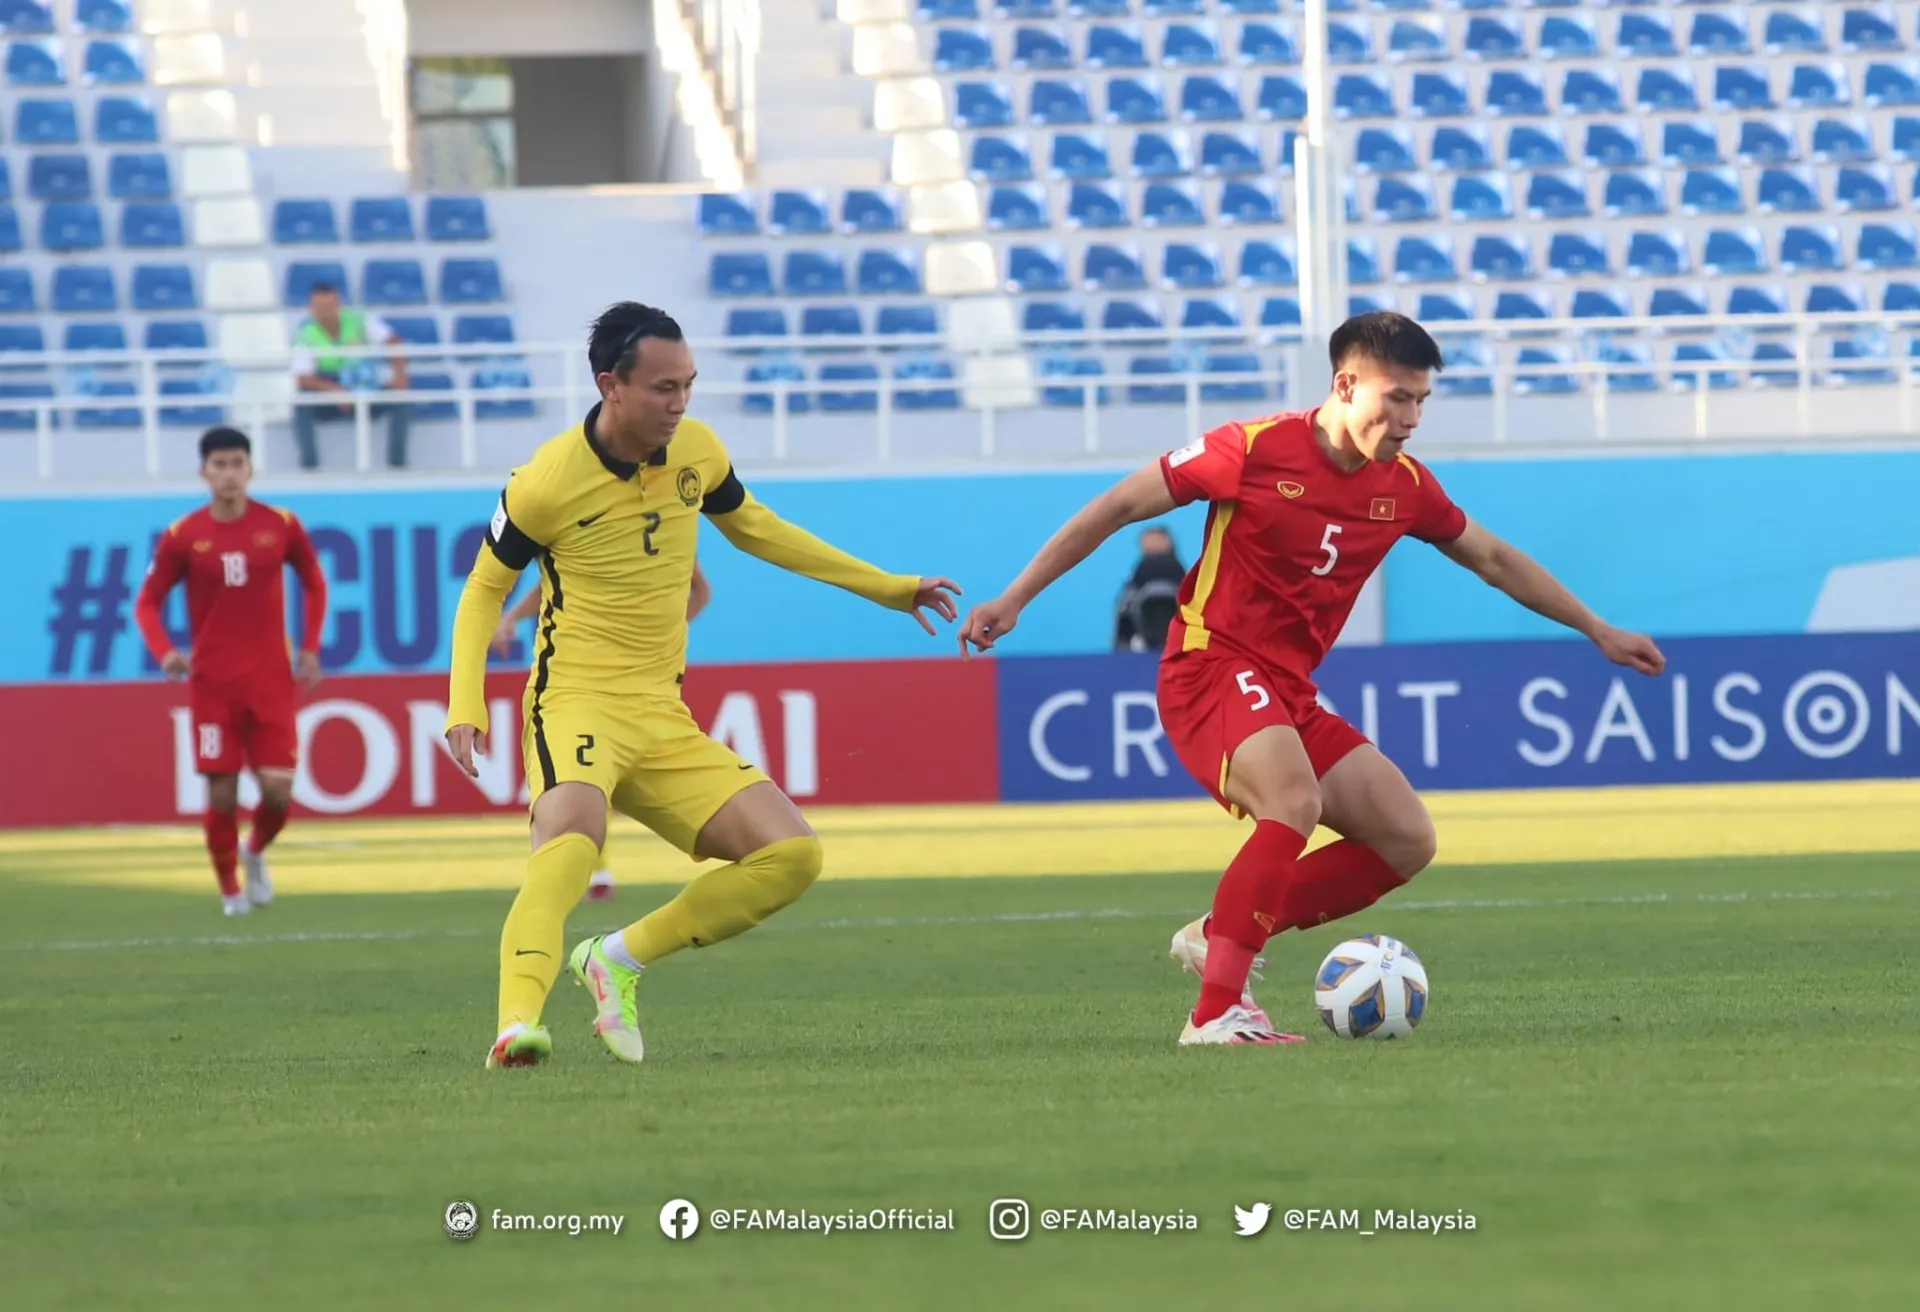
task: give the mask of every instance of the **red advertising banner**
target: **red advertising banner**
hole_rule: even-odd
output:
[[[990,801],[998,796],[994,677],[990,663],[931,660],[708,667],[690,670],[684,695],[702,728],[766,771],[802,805]],[[0,769],[0,827],[172,822],[204,810],[205,784],[196,772],[183,686],[143,683],[0,685],[0,735],[7,747]],[[443,745],[446,681],[441,675],[353,676],[326,681],[299,709],[301,765],[295,788],[296,804],[311,815],[472,814],[523,807],[526,795],[519,745],[522,674],[504,673],[488,677],[494,751],[475,782],[455,768]],[[242,779],[243,804],[256,798],[250,779]]]

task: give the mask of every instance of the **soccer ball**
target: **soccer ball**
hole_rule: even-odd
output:
[[[1418,956],[1398,940],[1380,935],[1365,935],[1341,943],[1325,957],[1315,977],[1315,1006],[1327,1027],[1342,1038],[1396,1038],[1408,1035],[1422,1020],[1430,995],[1426,971]]]

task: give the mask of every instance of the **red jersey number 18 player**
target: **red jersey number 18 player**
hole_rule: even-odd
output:
[[[1183,764],[1223,806],[1256,819],[1255,829],[1221,879],[1210,915],[1175,934],[1172,955],[1204,981],[1179,1043],[1274,1045],[1299,1039],[1277,1032],[1246,989],[1252,965],[1271,934],[1330,922],[1367,907],[1426,867],[1437,849],[1432,819],[1404,775],[1355,728],[1317,705],[1313,676],[1370,576],[1400,537],[1423,539],[1516,601],[1589,637],[1609,659],[1653,676],[1665,660],[1652,640],[1605,624],[1535,561],[1467,518],[1425,466],[1404,453],[1443,360],[1437,344],[1416,322],[1392,312],[1350,318],[1331,338],[1332,392],[1317,410],[1222,426],[1127,478],[1079,512],[1052,538],[1003,595],[972,610],[961,634],[962,649],[987,650],[1013,630],[1023,607],[1120,528],[1197,500],[1210,503],[1203,551],[1182,585],[1160,670],[1157,698],[1163,725]],[[1343,839],[1303,857],[1308,837],[1322,823]]]
[[[250,441],[231,428],[213,428],[201,437],[202,474],[212,493],[211,503],[176,522],[162,536],[135,608],[141,632],[168,677],[191,682],[192,744],[198,771],[209,779],[206,839],[227,915],[241,915],[272,900],[272,887],[262,854],[286,822],[297,761],[295,685],[309,691],[321,681],[318,650],[326,612],[326,583],[307,532],[293,514],[249,499]],[[244,892],[238,878],[238,773],[245,764],[260,783],[261,797],[244,855],[247,879]],[[192,646],[186,653],[175,648],[161,618],[167,594],[185,579]],[[304,599],[303,642],[291,656],[285,622],[284,570],[290,566],[301,581]]]

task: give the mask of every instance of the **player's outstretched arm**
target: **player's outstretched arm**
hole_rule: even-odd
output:
[[[936,632],[923,610],[930,609],[949,621],[957,618],[957,586],[948,579],[890,574],[835,547],[781,518],[754,498],[730,472],[726,482],[705,500],[703,511],[734,546],[749,554],[800,575],[842,588],[882,606],[912,614],[929,634]]]
[[[1665,667],[1665,656],[1649,637],[1616,628],[1600,618],[1537,561],[1470,519],[1459,537],[1438,547],[1444,554],[1527,608],[1587,636],[1610,660],[1648,675],[1659,675]]]
[[[302,592],[302,639],[296,654],[296,677],[304,690],[312,691],[323,679],[319,657],[328,606],[328,587],[326,578],[308,534],[297,517],[286,514],[289,536],[287,560],[300,583]]]
[[[149,650],[169,679],[185,678],[191,668],[188,656],[176,649],[164,623],[163,614],[166,597],[185,574],[187,558],[171,526],[162,536],[157,546],[155,556],[136,600],[135,613],[138,627]]]
[[[983,653],[1015,628],[1022,609],[1050,585],[1079,564],[1111,536],[1128,525],[1169,513],[1177,504],[1158,462],[1136,471],[1081,509],[1050,539],[1003,594],[972,609],[960,634],[962,656],[970,655],[969,643]]]

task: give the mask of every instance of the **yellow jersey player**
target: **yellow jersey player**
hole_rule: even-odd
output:
[[[946,579],[884,573],[780,519],[745,490],[714,430],[686,413],[697,370],[676,321],[658,309],[623,301],[604,312],[593,326],[587,355],[602,399],[579,424],[544,444],[509,480],[463,592],[456,617],[446,738],[457,763],[474,776],[473,753],[487,751],[484,675],[488,644],[519,573],[538,560],[545,587],[532,667],[523,701],[523,753],[532,795],[528,872],[502,931],[498,1034],[487,1058],[488,1067],[536,1065],[553,1050],[540,1016],[558,971],[566,916],[580,901],[604,838],[608,802],[694,858],[728,862],[698,875],[671,901],[619,932],[581,942],[568,964],[596,1001],[595,1031],[621,1061],[642,1060],[636,989],[643,968],[683,948],[708,946],[739,934],[798,898],[820,873],[823,847],[791,800],[758,769],[700,731],[680,696],[699,517],[704,514],[737,547],[761,559],[914,616],[931,635],[926,609],[954,620],[956,587]]]
[[[510,655],[518,636],[519,626],[535,617],[540,609],[545,592],[538,582],[502,618],[490,643],[490,651],[502,657]],[[615,885],[604,842],[595,868],[591,876],[587,893],[589,900],[609,900],[613,895]],[[686,617],[690,624],[711,600],[711,587],[696,559],[692,572]]]

